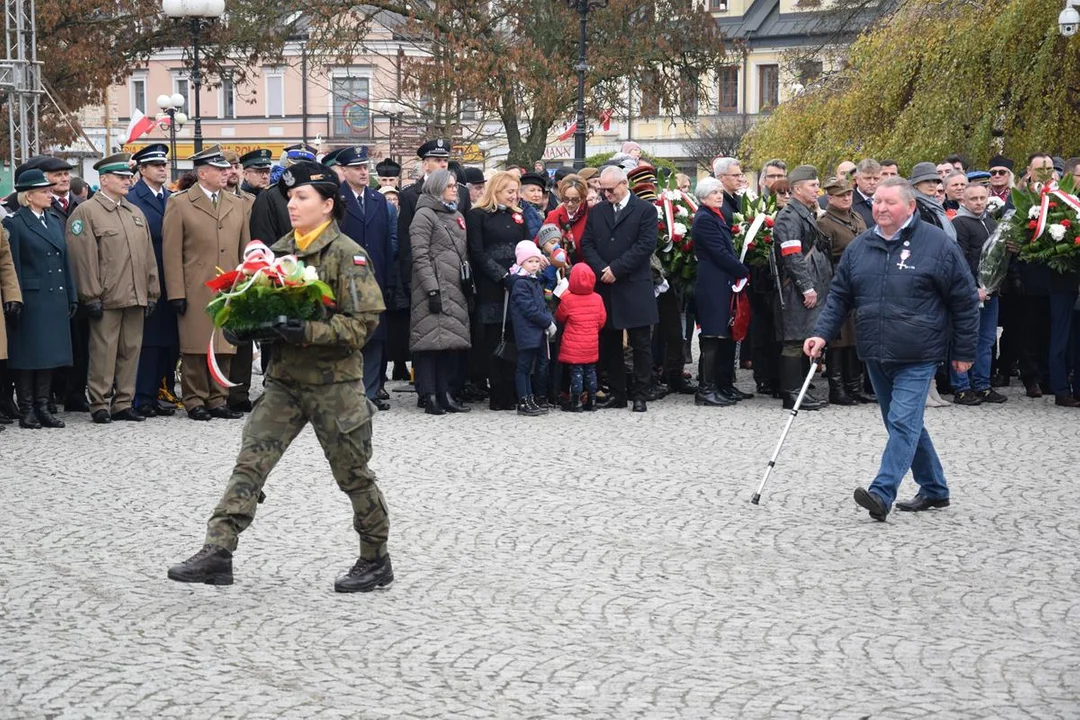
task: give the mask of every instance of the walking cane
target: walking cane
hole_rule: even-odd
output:
[[[751,499],[752,504],[758,505],[763,491],[783,445],[815,374],[819,364],[824,356],[823,352],[818,358],[811,358],[810,369],[803,383],[775,449],[769,461],[758,489]]]

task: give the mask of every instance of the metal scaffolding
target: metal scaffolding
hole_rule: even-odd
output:
[[[35,0],[5,0],[5,35],[6,57],[0,64],[0,92],[3,96],[8,118],[9,144],[8,158],[13,168],[39,152],[39,106],[42,93],[40,64],[36,55],[36,33]]]

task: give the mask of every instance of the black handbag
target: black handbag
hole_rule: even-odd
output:
[[[466,259],[461,259],[460,274],[462,290],[466,300],[476,295],[476,286],[470,262]]]
[[[504,307],[502,323],[500,334],[500,340],[495,349],[493,354],[497,357],[504,361],[512,364],[516,364],[517,358],[517,348],[515,342],[506,340],[505,335],[506,322],[508,307],[509,291],[504,291]]]

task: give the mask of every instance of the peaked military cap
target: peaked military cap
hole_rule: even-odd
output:
[[[286,157],[292,160],[306,160],[315,161],[316,157],[316,150],[312,147],[301,143],[285,147],[284,152]]]
[[[272,155],[270,150],[262,148],[250,151],[240,156],[240,162],[244,169],[253,168],[269,168],[272,164]]]
[[[167,145],[162,143],[157,143],[148,145],[131,155],[131,159],[138,165],[158,163],[163,164],[167,162],[169,149]]]
[[[131,177],[133,174],[131,160],[131,155],[127,153],[119,153],[105,157],[94,164],[93,168],[101,175],[110,174],[126,177]]]
[[[337,164],[344,167],[353,167],[366,165],[368,161],[367,147],[346,147],[339,151],[336,158]]]
[[[450,142],[442,139],[433,139],[426,142],[419,147],[416,154],[422,159],[431,157],[436,158],[449,158],[450,154]]]
[[[321,158],[320,162],[328,167],[332,167],[339,164],[338,155],[347,148],[336,148],[328,152]]]
[[[204,166],[209,166],[227,170],[231,165],[225,158],[220,144],[215,144],[197,154],[191,156],[191,161],[195,167]]]

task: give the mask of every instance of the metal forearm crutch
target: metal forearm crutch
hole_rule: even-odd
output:
[[[772,456],[769,461],[758,489],[750,501],[755,505],[759,504],[760,498],[783,445],[815,374],[819,364],[824,356],[824,348],[818,358],[811,358],[810,369],[803,383]]]

